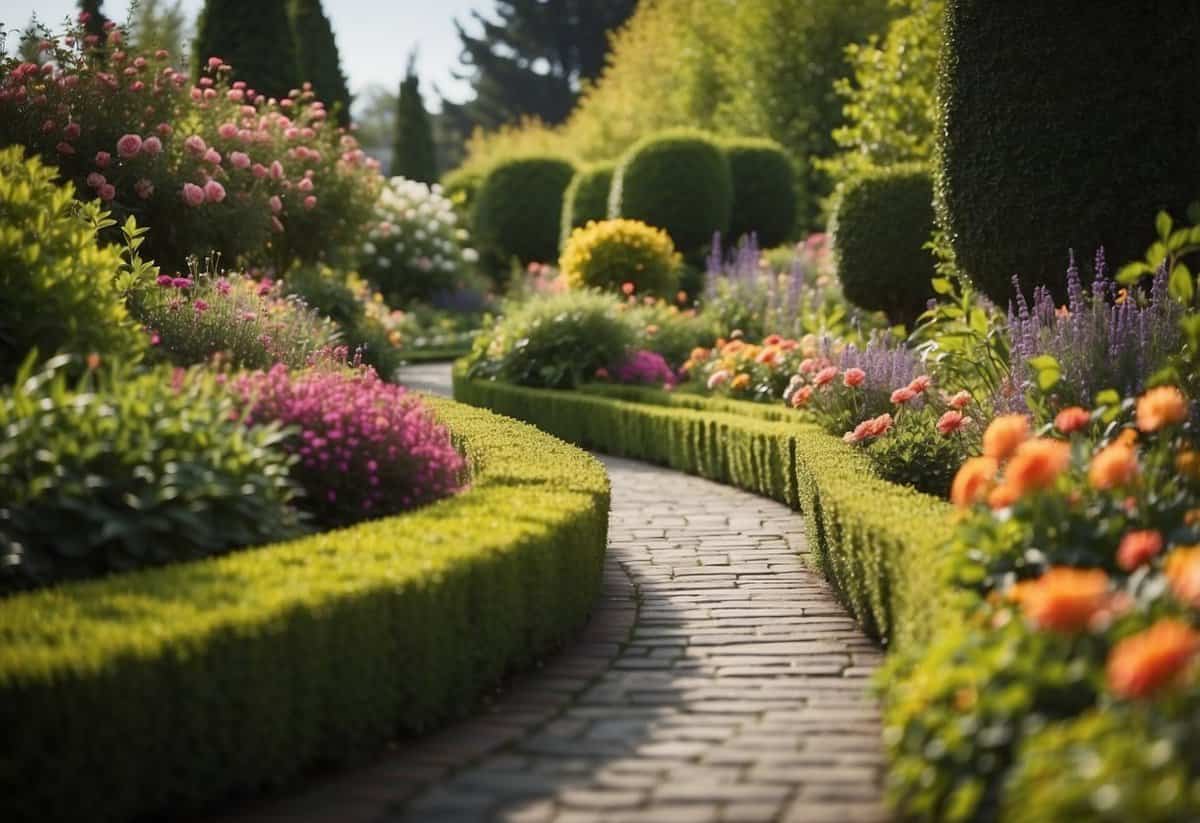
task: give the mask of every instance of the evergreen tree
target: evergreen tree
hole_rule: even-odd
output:
[[[234,79],[245,81],[250,87],[270,97],[282,98],[299,85],[299,72],[291,26],[287,11],[287,0],[256,0],[252,4],[241,0],[206,0],[200,15],[193,51],[193,72],[198,76],[210,57],[217,56],[232,66]]]
[[[432,127],[419,90],[419,79],[416,69],[416,50],[410,54],[406,75],[400,86],[395,127],[395,139],[391,165],[391,174],[428,183],[436,182],[438,176]]]
[[[78,0],[77,4],[82,14],[86,14],[87,18],[83,23],[86,34],[98,36],[102,44],[106,38],[105,24],[109,22],[109,18],[104,15],[102,11],[103,0]]]
[[[344,126],[349,125],[349,117],[351,98],[345,77],[341,70],[339,54],[331,24],[322,9],[320,0],[290,0],[289,9],[301,81],[311,82],[316,95],[336,116],[339,123]]]

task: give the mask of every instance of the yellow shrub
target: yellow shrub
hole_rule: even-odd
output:
[[[632,282],[637,295],[673,295],[677,287],[681,258],[667,232],[635,220],[615,219],[602,221],[591,221],[572,232],[565,245],[560,260],[561,272],[572,288],[594,287],[614,290]]]

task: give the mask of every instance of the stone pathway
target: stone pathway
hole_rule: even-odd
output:
[[[791,821],[844,823],[887,820],[881,801],[882,760],[878,708],[868,693],[868,677],[882,658],[876,646],[861,634],[818,575],[806,569],[802,518],[777,503],[704,480],[626,460],[602,457],[613,481],[613,504],[605,596],[581,638],[537,671],[515,680],[477,716],[424,740],[398,747],[368,768],[338,777],[275,805],[237,816],[243,820],[432,821],[631,821],[699,823],[706,821]],[[445,391],[448,367],[422,366],[405,375],[416,388]]]

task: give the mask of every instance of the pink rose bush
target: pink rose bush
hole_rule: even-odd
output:
[[[620,363],[610,370],[605,370],[607,376],[611,376],[617,383],[654,386],[672,390],[677,382],[677,376],[661,354],[646,350],[637,350],[632,352]]]

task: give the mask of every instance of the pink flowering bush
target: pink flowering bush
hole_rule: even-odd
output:
[[[414,395],[402,387],[382,381],[372,369],[320,368],[298,371],[280,363],[268,370],[241,375],[233,380],[233,390],[245,406],[247,422],[254,424],[276,422],[296,429],[284,447],[298,458],[291,475],[307,490],[303,504],[321,524],[333,526],[400,511],[455,493],[462,484],[464,461],[454,449],[448,433]]]
[[[633,351],[608,373],[618,383],[657,386],[670,389],[674,387],[677,381],[677,376],[660,353],[642,349]]]

